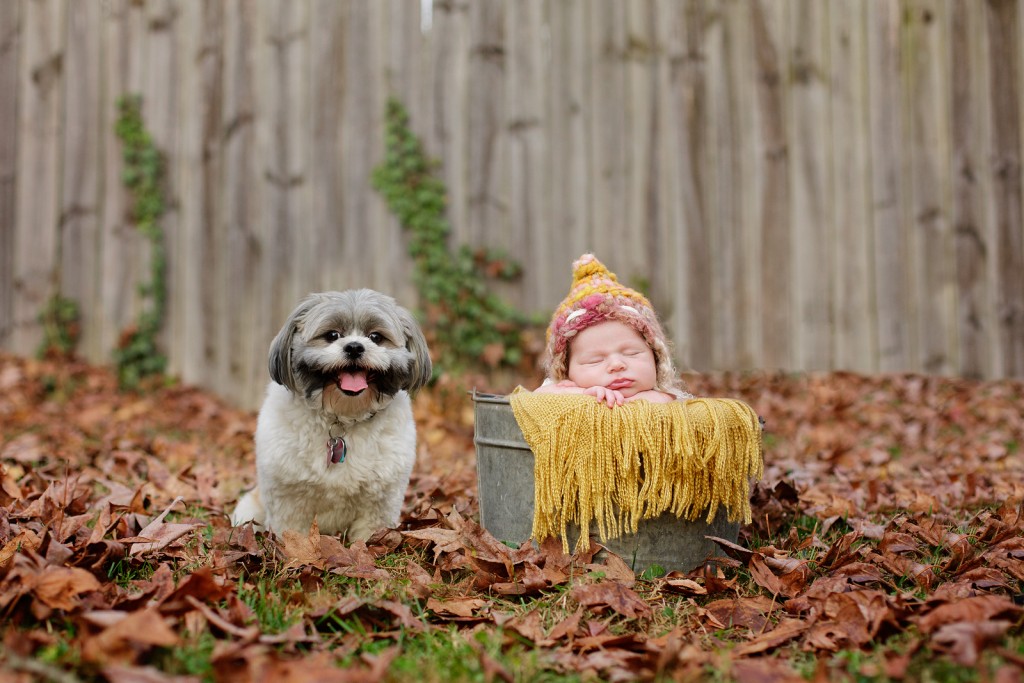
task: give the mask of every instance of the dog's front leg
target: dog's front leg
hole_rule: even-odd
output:
[[[391,528],[398,524],[398,515],[394,514],[389,510],[378,508],[361,511],[359,515],[348,528],[347,541],[364,541],[380,529]]]

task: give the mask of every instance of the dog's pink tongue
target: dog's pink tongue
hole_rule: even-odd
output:
[[[342,390],[348,392],[357,393],[367,388],[368,386],[365,372],[341,372],[339,379],[339,385]]]

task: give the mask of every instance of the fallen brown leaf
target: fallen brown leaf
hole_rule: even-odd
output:
[[[83,657],[88,661],[100,663],[112,662],[131,663],[153,646],[173,646],[178,642],[178,638],[163,616],[155,609],[145,609],[128,614],[94,636],[86,638],[82,649]]]
[[[583,606],[600,611],[607,608],[627,618],[645,619],[652,617],[652,608],[631,589],[620,583],[612,581],[604,581],[599,583],[581,585],[571,590],[569,596]]]

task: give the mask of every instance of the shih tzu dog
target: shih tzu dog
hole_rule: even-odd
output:
[[[315,519],[321,534],[344,534],[347,540],[364,540],[378,529],[396,526],[416,454],[416,437],[410,395],[427,383],[431,375],[431,363],[424,337],[413,315],[389,296],[367,289],[312,294],[300,302],[273,341],[269,355],[270,383],[258,417],[255,438],[257,487],[242,497],[230,518],[234,526],[251,520],[274,532],[289,530],[307,533]]]

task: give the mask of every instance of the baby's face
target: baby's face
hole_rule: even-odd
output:
[[[641,335],[632,327],[619,321],[607,320],[584,329],[573,338],[569,346],[568,378],[581,388],[600,386],[620,391],[627,398],[640,392],[653,389],[657,382],[657,372],[654,354]]]

